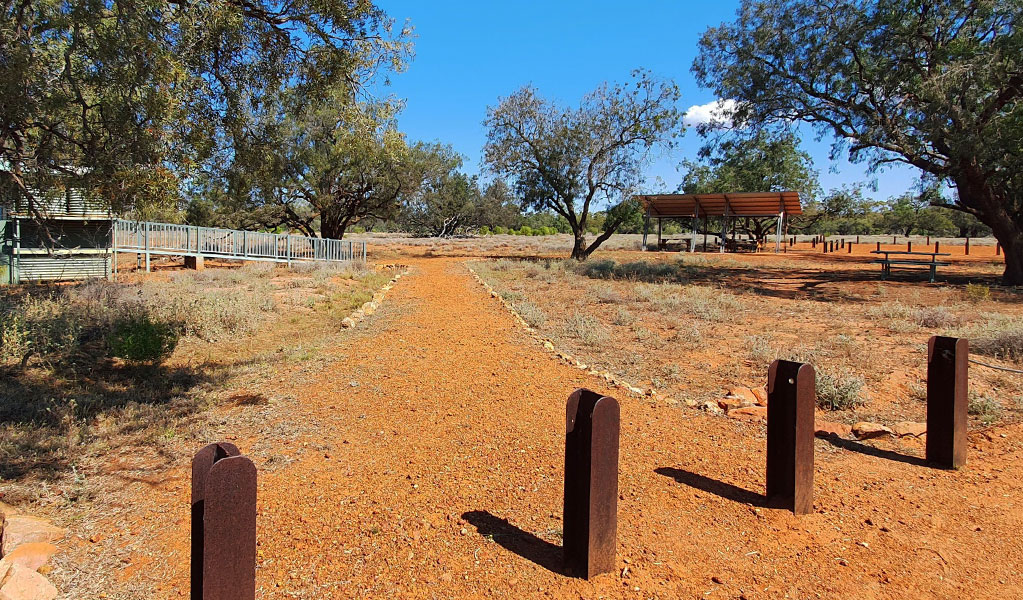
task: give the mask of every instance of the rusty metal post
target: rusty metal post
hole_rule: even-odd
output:
[[[932,336],[928,343],[927,389],[927,420],[926,457],[928,461],[944,468],[958,468],[966,464],[968,389],[968,363],[969,345],[967,339],[939,336]]]
[[[813,509],[813,451],[815,395],[815,371],[812,365],[784,360],[775,360],[769,367],[768,388],[766,496],[770,506],[790,509],[797,515],[810,513]]]
[[[879,242],[877,242],[876,247],[876,251],[880,252],[881,248],[881,243]]]
[[[940,249],[940,241],[935,241],[934,247],[935,249],[934,251],[936,254],[940,252],[939,247]]]
[[[563,513],[563,548],[565,569],[569,574],[587,578],[613,570],[616,550],[620,411],[617,400],[586,389],[578,389],[569,396],[566,412],[565,479]]]
[[[965,255],[969,256],[970,250],[970,238],[968,237],[966,238],[965,247]]]
[[[848,248],[848,253],[851,254],[852,252],[854,243],[850,241],[847,246]]]
[[[912,243],[911,241],[907,241],[907,252],[912,252]]]
[[[256,527],[256,470],[251,460],[241,455],[237,447],[229,443],[217,443],[204,446],[192,460],[191,532],[191,600],[255,600]]]
[[[996,256],[1002,255],[1001,254],[1001,247],[1000,242],[996,242]]]
[[[927,235],[926,238],[926,245],[930,245],[930,235]]]

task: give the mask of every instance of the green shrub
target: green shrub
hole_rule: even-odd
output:
[[[524,225],[518,230],[517,235],[528,236],[533,236],[533,230],[529,225]]]
[[[825,371],[816,371],[816,387],[817,403],[820,408],[827,410],[849,410],[861,405],[865,402],[860,394],[865,384],[863,378],[856,376],[835,376]]]
[[[180,326],[171,323],[156,320],[143,311],[125,316],[114,323],[108,342],[110,355],[130,362],[156,364],[160,363],[172,354],[180,337]]]
[[[497,226],[493,229],[495,234],[504,235],[509,233],[509,229],[506,227],[501,226]]]
[[[973,303],[990,300],[991,296],[991,291],[988,285],[970,283],[966,285],[965,292],[967,300]]]
[[[491,234],[491,230],[489,226],[484,226],[479,229],[479,234],[482,235],[486,236]]]
[[[971,392],[968,403],[968,413],[977,417],[986,426],[995,423],[1000,417],[1002,410],[1002,405],[996,400],[986,395],[977,395]]]

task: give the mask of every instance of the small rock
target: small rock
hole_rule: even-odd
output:
[[[746,401],[742,399],[731,397],[727,397],[720,399],[717,403],[718,405],[723,411],[728,412],[736,409],[748,407],[754,405],[754,403]]]
[[[751,406],[758,403],[758,398],[752,389],[744,387],[730,388],[726,394],[726,398],[732,398],[740,400],[745,403],[743,406]]]
[[[543,344],[544,349],[548,351],[554,351],[554,345],[549,341],[545,341]]]
[[[20,545],[0,559],[0,563],[16,565],[35,571],[47,563],[50,559],[57,551],[57,547],[52,544],[44,542],[33,542],[31,543],[25,543]]]
[[[892,429],[895,435],[901,437],[910,436],[919,437],[925,434],[927,430],[927,425],[925,423],[902,421],[895,424]]]
[[[6,579],[0,589],[0,600],[54,600],[57,596],[57,590],[46,578],[33,570],[17,565],[12,565]]]
[[[815,435],[818,437],[827,437],[831,435],[835,435],[841,438],[849,437],[852,433],[852,427],[846,424],[823,421],[815,421]]]
[[[761,406],[748,406],[746,407],[737,408],[727,412],[727,416],[738,419],[757,422],[758,421],[766,421],[767,417],[767,407]]]
[[[15,515],[6,519],[4,524],[2,542],[0,546],[0,556],[6,556],[17,547],[23,544],[35,542],[52,542],[64,537],[64,530],[52,525],[48,520],[24,515]]]
[[[870,439],[877,438],[892,434],[892,429],[876,423],[864,422],[858,422],[852,426],[852,431],[857,439]]]
[[[356,323],[355,322],[351,317],[346,317],[342,320],[341,324],[343,328],[350,328],[354,327]]]
[[[768,397],[766,388],[759,387],[757,388],[750,388],[751,393],[755,396],[756,400],[756,404],[759,406],[766,406],[768,403]]]
[[[708,400],[701,405],[700,408],[712,414],[722,414],[723,412],[716,401]]]
[[[712,576],[711,581],[716,584],[720,584],[718,585],[724,584],[724,580],[721,577],[717,576]]]

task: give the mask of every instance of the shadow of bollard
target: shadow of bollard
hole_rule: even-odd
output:
[[[928,343],[926,460],[936,466],[955,469],[964,466],[966,461],[968,394],[968,365],[969,345],[967,339],[938,336],[932,336]]]
[[[206,446],[197,452],[192,462],[191,529],[191,600],[255,600],[256,522],[256,470],[251,460],[241,455],[237,447],[229,443],[215,443]]]
[[[769,367],[768,388],[766,495],[769,506],[789,509],[798,515],[813,512],[813,492],[815,380],[815,369],[808,364],[776,359]]]
[[[565,475],[563,523],[563,549],[566,574],[588,578],[613,570],[616,547],[620,418],[620,409],[616,400],[585,389],[579,389],[572,393],[567,402],[566,417]]]

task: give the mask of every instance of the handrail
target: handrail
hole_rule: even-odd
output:
[[[115,219],[113,223],[111,245],[113,251],[146,254],[166,254],[247,260],[257,260],[290,263],[294,261],[366,261],[366,243],[334,239],[205,227],[152,222],[143,222]]]

